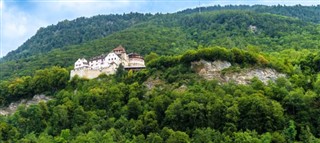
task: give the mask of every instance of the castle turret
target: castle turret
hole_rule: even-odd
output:
[[[128,53],[129,61],[129,66],[132,67],[141,67],[141,68],[145,67],[145,63],[143,57],[136,53],[130,53],[129,55]]]
[[[113,49],[113,52],[119,56],[120,58],[119,54],[120,55],[124,53],[126,53],[126,52],[122,45],[119,45],[117,48]]]
[[[124,66],[128,66],[129,62],[129,58],[127,54],[126,55],[126,51],[125,48],[121,45],[120,44],[117,48],[113,49],[113,52],[117,55],[118,55],[120,59],[121,57],[121,64]]]

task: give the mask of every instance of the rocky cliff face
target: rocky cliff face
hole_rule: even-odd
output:
[[[239,73],[229,73],[224,76],[225,77],[225,81],[233,81],[238,84],[247,84],[251,82],[249,81],[255,77],[256,77],[260,80],[266,85],[269,80],[274,81],[278,78],[281,77],[285,77],[285,74],[279,73],[273,69],[267,68],[260,68],[258,69],[246,69],[243,71]]]
[[[36,95],[30,100],[28,100],[24,99],[18,102],[14,102],[9,105],[8,107],[0,108],[0,115],[8,115],[14,113],[20,105],[25,104],[27,108],[28,107],[33,104],[37,104],[41,101],[46,102],[52,99],[53,98],[43,95]]]
[[[256,77],[264,83],[265,83],[266,85],[269,80],[275,81],[274,80],[280,77],[285,77],[285,74],[278,73],[278,72],[273,69],[267,68],[257,68],[241,69],[241,71],[237,72],[231,72],[224,74],[223,75],[221,70],[226,69],[231,67],[231,63],[226,61],[219,61],[219,60],[211,62],[202,60],[194,62],[191,63],[191,68],[196,71],[199,75],[206,79],[210,80],[214,79],[218,80],[222,82],[228,82],[232,81],[238,84],[249,84],[251,79],[255,78]]]
[[[221,80],[219,81],[223,80],[223,78],[221,74],[221,71],[224,69],[231,67],[231,63],[224,61],[219,61],[210,62],[202,60],[194,62],[191,63],[191,68],[195,70],[198,74],[206,79],[210,80],[214,79]]]

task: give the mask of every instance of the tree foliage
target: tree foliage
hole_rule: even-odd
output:
[[[272,11],[271,13],[283,13],[288,16],[298,14],[289,9],[298,9],[304,12],[309,7],[297,6],[292,7],[280,6],[265,7],[261,6],[228,6],[232,9],[248,8],[252,12],[235,11],[202,12],[200,15],[188,10],[179,13],[147,15],[132,14],[101,16],[61,22],[58,25],[39,30],[38,34],[24,45],[35,46],[28,51],[23,48],[10,54],[0,64],[0,104],[2,108],[13,102],[30,98],[38,93],[52,96],[53,100],[29,106],[23,105],[12,115],[0,116],[0,142],[143,142],[158,143],[171,142],[176,143],[239,142],[319,142],[320,134],[320,77],[318,73],[320,70],[319,49],[319,25],[288,17],[271,14],[253,12],[262,7],[261,11]],[[91,80],[75,77],[71,79],[68,72],[75,59],[84,55],[91,56],[109,51],[121,42],[129,52],[139,52],[146,56],[147,68],[139,71],[126,71],[120,68],[115,75],[103,75]],[[191,63],[200,60],[214,61],[219,60],[231,62],[231,67],[222,72],[261,68],[272,68],[285,74],[285,77],[270,80],[266,85],[255,77],[246,85],[204,79],[191,68]],[[67,38],[60,41],[64,37],[69,35],[66,31],[79,33],[105,17],[109,20],[101,25],[109,24],[111,29],[104,31],[90,30],[78,35],[84,40],[76,42]],[[37,37],[56,30],[58,37],[42,38],[49,44],[38,52],[32,53],[42,44]],[[319,6],[310,6],[311,13],[316,12]],[[313,18],[300,14],[298,18],[305,19]],[[107,38],[97,39],[100,32]],[[82,27],[74,31],[74,25]],[[218,6],[207,10],[220,9]],[[249,28],[256,25],[256,30]],[[59,48],[53,48],[56,43]],[[121,23],[119,27],[114,25]]]

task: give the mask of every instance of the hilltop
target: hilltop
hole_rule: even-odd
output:
[[[176,13],[168,14],[154,14],[156,15],[148,14],[133,13],[118,15],[120,14],[103,15],[99,15],[88,18],[82,17],[72,20],[65,20],[60,22],[55,25],[51,25],[39,29],[36,34],[29,39],[16,50],[11,52],[0,61],[4,61],[23,58],[41,53],[46,53],[54,49],[64,47],[70,45],[75,45],[102,38],[125,29],[129,28],[144,22],[147,22],[153,19],[164,19],[162,20],[168,22],[169,15],[180,15],[175,18],[185,15],[195,14],[199,12],[199,7],[194,9],[187,9]],[[320,6],[303,6],[299,5],[293,6],[273,6],[255,5],[251,6],[243,5],[236,6],[230,5],[225,6],[218,6],[200,7],[202,12],[236,11],[250,11],[254,13],[267,13],[291,17],[306,22],[319,23]]]
[[[139,14],[100,16],[89,18],[82,18],[68,22],[69,21],[61,22],[57,25],[42,29],[33,37],[17,50],[12,52],[2,59],[0,65],[2,68],[0,75],[1,79],[25,75],[31,75],[35,70],[52,66],[56,66],[69,67],[79,57],[85,55],[89,57],[109,51],[114,47],[121,44],[128,48],[129,53],[134,51],[145,55],[153,52],[162,55],[169,55],[190,49],[195,49],[202,46],[221,46],[229,48],[254,49],[265,52],[281,51],[287,49],[319,49],[319,25],[309,22],[302,21],[295,18],[264,13],[232,10],[226,11],[218,11],[186,14],[184,13],[162,14],[149,15]],[[39,38],[47,32],[56,33],[59,35],[46,34],[45,38]],[[112,17],[118,21],[116,22],[108,21],[106,17]],[[67,25],[57,33],[53,29],[58,29],[62,25]],[[85,34],[72,34],[83,30]],[[103,29],[109,29],[103,36]],[[89,37],[86,40],[78,41],[84,37]],[[94,30],[90,30],[91,25],[95,25]],[[111,27],[107,26],[106,23],[113,23]],[[125,25],[118,27],[117,22]],[[38,44],[36,47],[29,44],[34,43]],[[58,41],[63,38],[63,42]],[[73,35],[80,36],[75,38]],[[112,28],[114,26],[118,28]]]
[[[200,11],[205,12],[211,11],[232,10],[240,10],[251,11],[261,13],[268,13],[286,16],[296,18],[304,21],[316,23],[320,23],[320,16],[319,18],[320,10],[320,5],[314,6],[307,6],[297,5],[293,6],[277,5],[275,6],[255,5],[250,6],[246,5],[233,5],[221,6],[216,6],[200,7]],[[194,8],[196,9],[188,9],[178,12],[179,13],[195,13],[199,12],[199,8]]]

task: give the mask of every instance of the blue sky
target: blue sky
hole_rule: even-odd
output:
[[[200,1],[200,6],[221,5],[230,5],[228,4],[237,5],[241,4],[250,5],[258,4],[271,5],[275,5],[279,4],[284,5],[294,5],[298,4],[307,5],[316,5],[320,4],[320,0],[246,0],[0,0],[1,21],[0,57],[5,55],[10,51],[14,50],[24,43],[25,41],[33,36],[40,27],[45,27],[52,24],[57,24],[58,22],[66,19],[71,20],[81,16],[90,17],[99,14],[106,14],[117,13],[119,14],[132,12],[153,13],[161,12],[162,13],[170,13],[182,10],[188,8],[193,8],[198,7]]]

